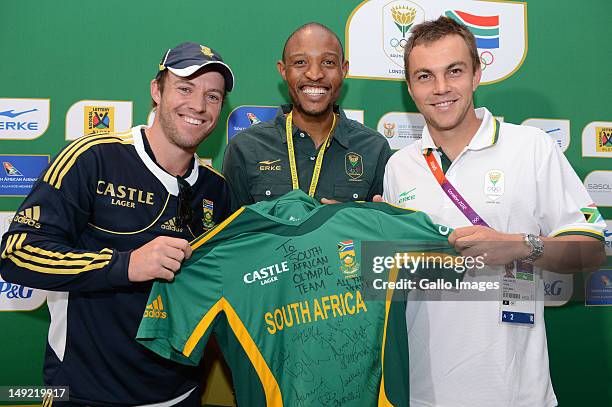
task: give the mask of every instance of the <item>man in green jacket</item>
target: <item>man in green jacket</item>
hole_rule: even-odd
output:
[[[364,200],[372,200],[374,196],[382,194],[382,182],[386,163],[391,154],[387,141],[377,132],[347,118],[342,110],[336,105],[348,67],[340,40],[330,29],[318,23],[308,23],[299,28],[288,37],[283,50],[282,60],[277,62],[278,71],[287,85],[292,104],[282,106],[274,119],[254,125],[236,135],[230,142],[225,153],[223,171],[232,192],[232,209],[260,201],[275,199],[294,189],[300,189],[324,203]]]

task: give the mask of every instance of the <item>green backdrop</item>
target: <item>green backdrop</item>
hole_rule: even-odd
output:
[[[177,2],[108,0],[102,2],[7,0],[0,2],[0,98],[51,98],[50,126],[42,138],[26,141],[0,141],[0,154],[56,154],[65,144],[65,117],[69,106],[82,99],[133,101],[133,124],[144,123],[150,107],[149,82],[156,72],[158,60],[166,49],[186,40],[207,44],[220,51],[236,74],[236,87],[225,104],[219,126],[199,150],[201,157],[214,157],[214,166],[220,168],[226,137],[226,119],[229,112],[241,105],[277,105],[286,99],[286,90],[274,67],[287,35],[304,22],[318,21],[334,29],[343,40],[346,20],[360,0],[326,0],[257,2],[238,0],[232,2],[193,0]],[[582,179],[589,171],[611,169],[611,158],[582,158],[581,133],[587,123],[597,120],[612,120],[612,50],[610,46],[612,3],[608,0],[589,0],[582,2],[566,0],[527,1],[528,49],[526,59],[518,71],[506,80],[478,88],[475,104],[487,107],[508,122],[519,123],[529,117],[570,119],[572,140],[566,154]],[[574,302],[559,308],[547,309],[546,317],[551,369],[554,387],[561,406],[612,405],[612,314],[607,307],[585,308],[581,302]],[[0,384],[36,385],[41,383],[41,369],[49,316],[45,305],[34,312],[0,312]],[[375,128],[381,116],[390,111],[417,111],[401,81],[346,79],[340,104],[348,109],[365,109],[365,125]],[[0,211],[15,211],[21,199],[1,197]],[[601,208],[604,218],[612,219],[612,208]]]

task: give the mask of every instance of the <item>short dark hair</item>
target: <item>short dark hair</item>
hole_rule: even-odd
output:
[[[154,80],[158,82],[159,92],[160,90],[160,96],[163,92],[167,76],[168,69],[163,69],[165,70],[159,72],[155,78]],[[154,109],[157,107],[157,102],[156,104],[155,100],[151,99],[151,108]]]
[[[343,45],[340,39],[336,33],[326,26],[320,23],[316,22],[310,22],[305,24],[304,24],[291,33],[285,42],[282,53],[282,61],[285,61],[286,51],[287,46],[290,40],[297,34],[304,29],[312,27],[316,27],[320,28],[334,36],[338,43],[341,51],[341,59],[343,63],[345,57]]]
[[[404,58],[405,78],[409,82],[409,72],[408,65],[409,55],[416,46],[423,44],[429,44],[449,35],[458,35],[463,39],[468,48],[471,57],[474,73],[480,66],[480,60],[477,49],[475,37],[467,27],[448,17],[442,16],[436,20],[426,21],[413,27],[411,31],[411,35],[407,42],[404,53]]]

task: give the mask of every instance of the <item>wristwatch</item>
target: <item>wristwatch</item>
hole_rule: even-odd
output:
[[[541,257],[542,257],[544,249],[544,243],[540,237],[536,235],[530,234],[523,234],[525,244],[532,250],[529,255],[519,260],[529,263],[533,263]]]

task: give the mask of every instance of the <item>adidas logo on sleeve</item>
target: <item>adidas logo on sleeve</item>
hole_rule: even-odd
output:
[[[164,311],[164,306],[162,300],[161,295],[158,295],[157,298],[147,305],[142,318],[148,318],[163,319],[167,318],[167,312]]]
[[[21,211],[14,216],[13,221],[18,223],[25,224],[29,226],[37,229],[41,229],[41,224],[38,222],[40,218],[40,206],[33,206],[35,207],[25,209]]]

